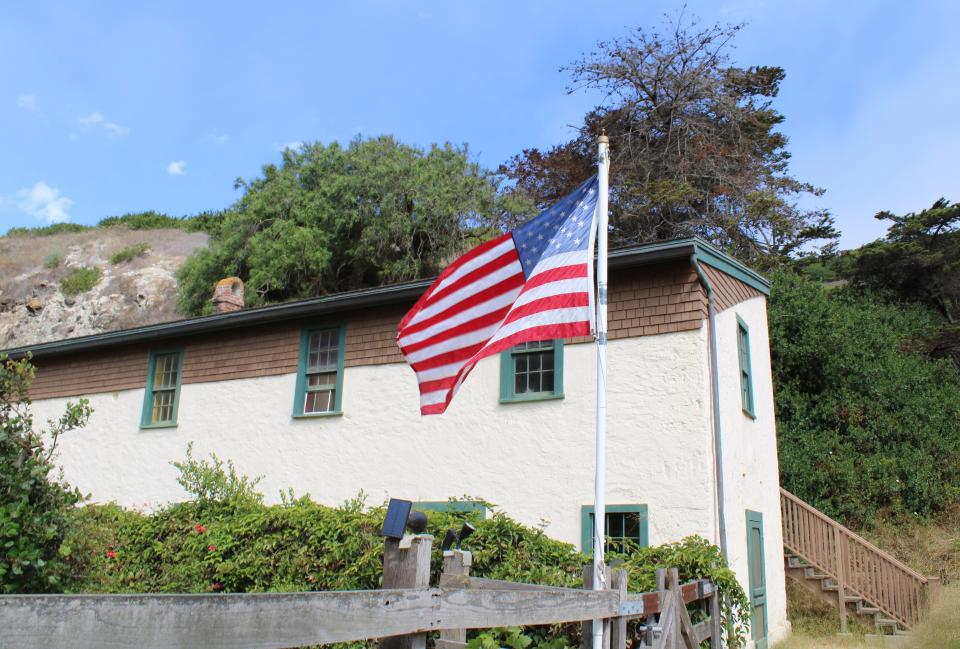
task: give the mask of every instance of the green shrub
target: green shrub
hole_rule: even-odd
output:
[[[111,255],[109,260],[111,264],[116,265],[127,262],[144,255],[149,251],[149,245],[145,242],[141,242],[124,247]]]
[[[98,222],[97,227],[105,228],[116,227],[123,227],[133,230],[156,229],[182,229],[182,219],[153,211],[138,213],[132,213],[119,216],[113,216],[105,218]]]
[[[242,592],[376,589],[381,585],[384,540],[379,535],[387,509],[383,506],[366,508],[362,495],[335,508],[321,505],[308,498],[284,495],[282,505],[265,505],[254,489],[255,481],[237,474],[235,468],[212,455],[211,460],[195,460],[191,451],[184,462],[174,463],[180,471],[179,482],[194,499],[171,505],[148,515],[125,511],[116,506],[89,505],[78,510],[71,544],[79,555],[71,558],[85,579],[73,588],[88,592]],[[481,512],[430,512],[428,530],[439,540],[446,530],[469,521],[477,528],[466,544],[473,554],[472,574],[481,577],[568,587],[581,587],[582,569],[590,560],[571,545],[551,539],[541,530],[524,526],[486,502],[492,513],[485,519]],[[683,579],[712,578],[728,597],[724,611],[734,630],[731,647],[742,641],[747,611],[746,596],[714,546],[693,536],[681,542],[629,552],[621,557],[630,575],[630,590],[651,590],[656,567],[678,567]],[[567,625],[532,632],[537,638],[548,632],[550,642],[564,638],[574,645],[580,625]],[[442,554],[437,543],[432,558],[432,580],[436,582],[442,567]]]
[[[73,296],[90,290],[97,284],[102,276],[102,272],[99,268],[93,267],[78,267],[70,270],[68,274],[61,282],[61,290],[64,295],[69,296]]]
[[[940,326],[938,320],[922,307],[891,304],[879,297],[842,287],[830,290],[786,271],[775,275],[769,305],[772,364],[774,374],[781,480],[783,486],[831,515],[857,526],[882,514],[925,517],[954,503],[960,496],[960,376],[950,360],[932,360],[919,351],[923,339]]]
[[[49,253],[45,259],[44,263],[44,267],[48,269],[55,269],[60,266],[63,260],[63,255],[58,249]]]
[[[91,411],[86,400],[67,404],[65,413],[45,431],[35,430],[30,409],[29,391],[35,372],[28,358],[15,361],[0,353],[0,486],[0,593],[55,592],[69,585],[71,547],[64,542],[75,504],[81,500],[80,493],[65,483],[57,472],[52,457],[60,435],[85,424]]]
[[[91,229],[91,226],[65,222],[61,222],[42,227],[32,228],[20,227],[12,228],[6,232],[7,236],[50,236],[58,234],[82,232]]]

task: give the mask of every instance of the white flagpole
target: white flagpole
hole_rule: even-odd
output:
[[[600,590],[604,588],[605,506],[605,443],[606,421],[606,367],[608,247],[609,142],[608,137],[603,133],[599,138],[598,153],[598,168],[599,193],[597,207],[597,240],[598,244],[597,279],[597,327],[596,456],[593,562],[593,590]],[[602,649],[604,624],[602,620],[593,620],[593,649]]]

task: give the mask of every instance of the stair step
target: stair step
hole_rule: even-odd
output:
[[[899,623],[895,619],[886,618],[876,615],[874,619],[875,625],[880,626],[894,627],[897,628]]]
[[[857,606],[857,614],[867,616],[872,616],[880,613],[880,609],[874,607],[862,606]]]

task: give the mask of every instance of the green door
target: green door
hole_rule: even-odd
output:
[[[747,531],[749,574],[749,593],[751,604],[751,636],[757,649],[767,649],[767,621],[763,524],[763,518],[762,513],[747,510],[746,514],[747,522]]]

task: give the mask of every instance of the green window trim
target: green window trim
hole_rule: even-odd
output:
[[[182,348],[168,348],[151,351],[149,357],[140,425],[140,429],[177,428],[177,421],[180,391],[181,391],[184,353]],[[162,389],[155,387],[155,377],[158,358],[168,357],[176,355],[175,363],[176,379],[173,386]],[[172,400],[162,407],[169,408],[170,418],[154,420],[155,402],[155,393],[162,392],[172,392]]]
[[[342,415],[342,391],[344,367],[344,356],[346,328],[343,324],[330,324],[306,327],[301,330],[301,334],[297,374],[292,417],[296,419],[303,418],[316,418],[336,416]],[[316,373],[331,374],[335,371],[336,375],[333,383],[316,386],[308,386],[308,362],[310,338],[313,333],[335,331],[337,343],[337,359],[335,365],[331,365]],[[332,409],[318,412],[304,412],[307,392],[314,391],[330,390],[334,391]],[[308,389],[312,387],[316,390]]]
[[[742,405],[743,412],[751,418],[756,420],[752,373],[752,367],[750,353],[749,326],[737,315],[737,339],[739,374]]]
[[[554,381],[553,390],[523,394],[517,394],[515,390],[515,356],[533,351],[522,351],[512,348],[500,353],[500,397],[499,402],[503,404],[562,399],[564,398],[563,387],[563,339],[549,341],[553,343]]]
[[[482,517],[486,518],[487,507],[481,503],[473,501],[421,501],[413,504],[413,510],[428,512],[427,511],[462,513],[480,512]]]
[[[648,506],[645,504],[607,504],[605,510],[607,515],[616,514],[634,513],[639,514],[639,533],[636,541],[640,547],[649,547]],[[592,555],[593,547],[593,533],[594,529],[593,518],[595,510],[594,505],[583,505],[581,509],[581,546],[583,554]]]

